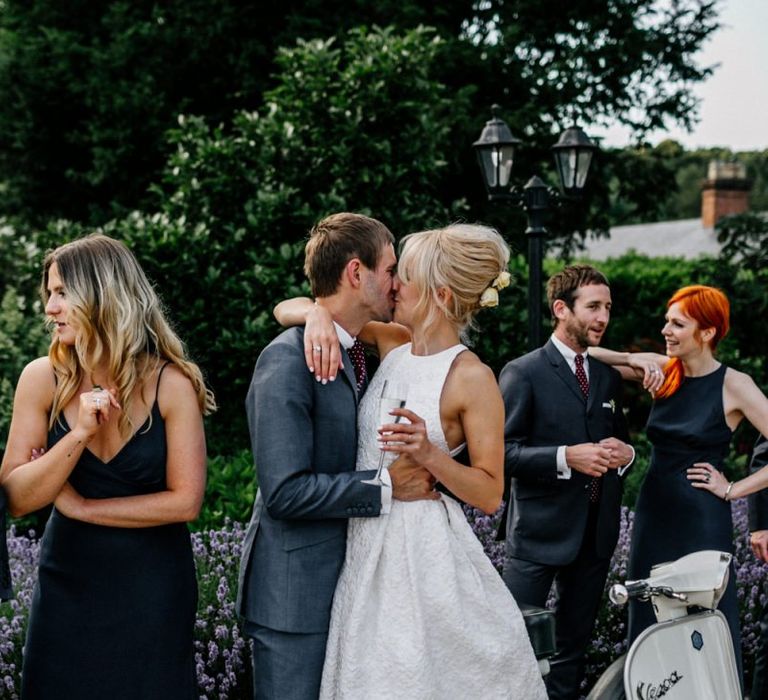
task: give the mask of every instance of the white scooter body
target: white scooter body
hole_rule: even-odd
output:
[[[742,695],[732,640],[726,619],[716,608],[727,586],[731,555],[723,552],[709,550],[692,553],[675,561],[654,566],[648,578],[612,587],[609,596],[614,603],[622,605],[632,598],[652,601],[657,622],[642,632],[631,645],[625,659],[619,659],[609,668],[590,694],[590,700],[614,696],[614,681],[623,661],[623,685],[625,698],[640,700],[740,700]],[[692,606],[703,610],[690,612]]]
[[[653,588],[666,587],[675,592],[674,598],[661,595],[651,597],[658,622],[639,635],[629,650],[624,670],[625,695],[638,700],[654,700],[662,697],[706,700],[741,699],[741,690],[730,631],[725,617],[715,609],[727,586],[731,556],[721,552],[708,550],[693,553],[674,561],[653,567],[646,583]],[[688,608],[693,605],[707,609],[701,613],[688,614]],[[635,586],[637,582],[628,582],[627,587]]]
[[[652,626],[639,635],[628,654],[624,670],[625,697],[640,700],[655,700],[663,697],[696,700],[736,700],[742,697],[730,632],[725,617],[718,611],[707,611]]]

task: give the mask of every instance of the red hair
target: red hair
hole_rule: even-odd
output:
[[[727,297],[721,290],[713,287],[701,285],[692,285],[681,288],[673,294],[667,303],[667,308],[677,303],[684,315],[695,321],[698,325],[695,338],[699,339],[699,335],[702,330],[714,329],[715,333],[708,343],[713,353],[722,338],[728,333],[730,326],[730,305]],[[664,368],[665,380],[656,394],[656,398],[665,398],[675,393],[680,386],[685,375],[682,361],[678,358],[673,358],[668,361]]]

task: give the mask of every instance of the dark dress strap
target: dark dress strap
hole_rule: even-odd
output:
[[[6,513],[7,499],[4,491],[0,487],[0,601],[8,600],[13,597],[11,582],[9,559],[6,536]]]
[[[158,400],[159,388],[162,375],[166,367],[171,364],[171,361],[166,361],[159,370],[156,385],[155,400],[154,402],[157,406]]]

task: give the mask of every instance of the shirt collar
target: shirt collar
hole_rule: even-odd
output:
[[[356,339],[348,333],[344,328],[334,321],[334,324],[340,344],[346,349],[349,350],[353,345]]]
[[[566,345],[553,334],[552,333],[551,339],[554,345],[563,356],[571,367],[575,367],[575,358],[578,353]],[[588,358],[588,351],[583,353],[581,353],[586,365]]]

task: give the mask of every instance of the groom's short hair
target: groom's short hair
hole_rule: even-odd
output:
[[[547,298],[554,326],[558,323],[553,308],[554,302],[561,299],[572,312],[579,288],[590,285],[604,285],[610,287],[608,280],[603,273],[591,266],[582,264],[566,266],[563,270],[551,277],[547,283]]]
[[[387,245],[394,244],[394,236],[384,224],[377,220],[361,214],[343,212],[331,215],[318,222],[310,232],[309,239],[305,247],[305,258],[304,271],[311,285],[313,296],[318,297],[327,297],[336,293],[345,265],[354,258],[358,258],[364,266],[373,271],[377,267],[383,251]]]

